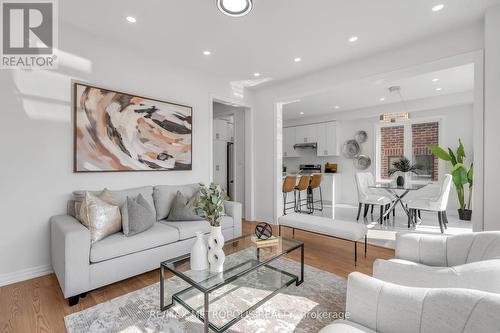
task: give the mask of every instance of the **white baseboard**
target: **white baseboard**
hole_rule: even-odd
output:
[[[25,269],[10,273],[4,274],[0,274],[0,287],[18,282],[27,280],[49,274],[53,272],[51,264],[46,264],[48,265],[43,265]]]

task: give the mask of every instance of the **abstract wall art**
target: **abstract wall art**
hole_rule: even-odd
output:
[[[73,83],[74,105],[74,172],[154,171],[179,170],[192,170],[192,107],[110,90],[81,83]]]

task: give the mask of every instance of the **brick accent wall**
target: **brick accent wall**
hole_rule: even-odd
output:
[[[431,123],[412,124],[412,137],[413,157],[414,161],[417,161],[417,155],[423,160],[426,156],[433,161],[433,164],[431,172],[432,174],[432,180],[437,181],[438,177],[438,158],[431,153],[427,146],[430,144],[439,144],[439,122],[429,122]]]
[[[404,126],[400,126],[382,127],[381,130],[381,178],[385,179],[389,178],[388,170],[393,167],[389,165],[389,158],[394,157],[400,157],[404,156]]]

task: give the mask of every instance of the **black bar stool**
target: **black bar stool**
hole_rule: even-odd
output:
[[[314,174],[311,179],[310,182],[308,189],[308,195],[309,209],[313,211],[317,210],[318,211],[323,211],[323,203],[321,185],[322,179],[322,175],[320,174]],[[319,200],[314,200],[314,190],[318,188],[319,194]],[[316,203],[320,203],[320,208],[317,208],[317,207]]]

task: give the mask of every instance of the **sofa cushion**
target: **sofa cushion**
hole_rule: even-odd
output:
[[[90,251],[90,262],[95,263],[134,253],[150,249],[175,242],[179,240],[179,234],[176,229],[160,223],[155,223],[152,228],[133,236],[127,237],[121,231],[93,244]]]
[[[142,194],[150,206],[154,208],[153,191],[153,186],[146,186],[142,187],[132,188],[120,190],[111,190],[107,189],[96,191],[88,191],[89,193],[97,196],[102,195],[104,200],[108,202],[121,207],[125,203],[127,196],[136,197],[140,194]],[[70,203],[75,206],[73,211],[70,207],[68,210],[68,214],[77,218],[80,219],[79,214],[81,203],[84,200],[86,191],[82,190],[78,190],[73,192],[74,204]]]
[[[194,237],[196,236],[196,232],[200,231],[204,233],[210,232],[210,226],[208,222],[204,220],[202,221],[174,221],[162,220],[161,223],[170,227],[177,229],[179,235],[179,239],[182,240]],[[234,221],[232,217],[228,216],[223,216],[221,219],[221,226],[223,230],[226,229],[234,227]]]
[[[199,188],[199,184],[190,184],[186,185],[165,185],[155,186],[153,190],[154,205],[156,210],[157,220],[158,221],[166,219],[170,211],[172,203],[178,191],[179,191],[185,196],[189,198],[193,197]]]
[[[185,196],[178,190],[177,193],[171,205],[171,208],[167,218],[168,221],[194,221],[203,220],[205,219],[197,215],[194,210],[194,203],[197,198],[196,194],[190,198]]]
[[[122,214],[122,221],[123,233],[127,236],[132,236],[145,231],[153,226],[156,222],[155,217],[155,211],[144,198],[142,194],[140,194],[135,198],[127,197],[126,203],[123,205],[121,210]]]
[[[98,196],[93,195],[87,192],[85,198],[81,204],[80,213],[81,223],[88,228],[91,236],[91,242],[93,243],[103,239],[113,234],[118,232],[122,229],[120,209],[118,206],[109,203]]]

